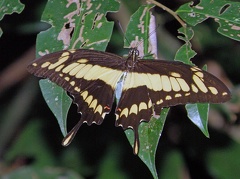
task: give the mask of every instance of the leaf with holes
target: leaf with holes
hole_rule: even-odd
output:
[[[24,3],[23,5],[20,1],[19,3],[19,0],[2,0],[0,3],[0,20],[2,20],[4,16],[5,15],[9,14],[13,14],[15,12],[19,14],[21,13],[24,8]],[[0,38],[2,34],[2,29],[0,27]]]
[[[183,36],[179,36],[177,37],[185,42],[185,44],[180,47],[177,52],[174,59],[176,61],[181,61],[187,64],[192,65],[194,64],[190,61],[196,54],[196,52],[192,50],[192,46],[190,41],[192,38],[194,34],[194,32],[191,27],[183,28],[183,27],[178,30],[178,32]]]
[[[124,42],[124,47],[131,48],[137,47],[139,51],[139,56],[144,58],[145,57],[149,59],[151,56],[156,59],[157,55],[157,51],[156,34],[155,20],[154,16],[148,11],[154,6],[152,5],[142,5],[131,17],[127,28],[126,35],[125,33],[126,38]],[[127,40],[130,40],[130,45],[129,43]]]
[[[200,23],[209,18],[213,18],[215,21],[219,23],[219,25],[218,32],[225,36],[226,36],[235,40],[240,41],[240,18],[239,14],[240,4],[239,2],[234,2],[225,0],[211,1],[207,1],[205,0],[194,6],[190,3],[182,5],[176,12],[183,20],[189,24],[194,26]]]

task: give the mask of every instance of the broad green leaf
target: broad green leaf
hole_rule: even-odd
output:
[[[42,21],[49,23],[53,27],[39,34],[37,40],[37,51],[38,55],[43,55],[47,53],[50,53],[64,49],[90,48],[104,51],[110,39],[113,27],[113,22],[108,22],[105,16],[107,12],[117,11],[119,7],[119,3],[115,0],[102,0],[94,3],[86,2],[74,1],[68,2],[64,0],[50,0],[47,4],[42,16]],[[59,100],[65,100],[63,102],[68,103],[63,106],[65,107],[71,104],[70,99],[64,91],[63,89],[59,89],[55,84],[57,91],[52,91],[52,99],[56,99],[57,95]],[[58,122],[63,133],[65,136],[66,126],[66,115],[59,115]],[[61,107],[62,112],[53,108],[51,109],[55,115],[57,113],[64,114],[69,110]],[[50,82],[48,86],[46,83],[44,88],[42,88],[42,92],[45,93],[53,88]],[[67,97],[70,100],[66,100]]]
[[[148,123],[140,123],[138,131],[139,131],[140,147],[139,153],[138,155],[140,158],[146,165],[148,167],[154,178],[158,178],[155,163],[155,159],[156,151],[158,144],[159,140],[161,136],[166,119],[169,109],[170,108],[164,108],[161,113],[159,118],[157,119],[153,117],[151,119]],[[125,131],[125,133],[131,145],[133,146],[134,140],[134,135],[133,130],[129,129]]]
[[[24,8],[24,4],[23,4],[17,0],[1,0],[0,3],[0,20],[2,20],[4,16],[5,15],[9,14],[13,14],[15,12],[19,14],[21,13]],[[0,27],[0,38],[2,34],[2,29]]]
[[[225,0],[202,0],[200,3],[194,6],[192,2],[187,4],[182,5],[176,12],[183,20],[189,24],[194,26],[200,23],[209,18],[213,18],[215,21],[219,23],[219,25],[218,32],[225,36],[226,36],[235,40],[240,41],[240,15],[239,17],[240,2],[236,2]]]
[[[191,121],[201,130],[206,137],[209,137],[208,128],[207,129],[208,120],[208,116],[209,104],[205,104],[197,103],[195,104],[186,104],[185,107],[187,110],[188,116]]]
[[[151,5],[144,5],[139,8],[132,16],[130,20],[127,28],[126,37],[131,43],[130,45],[128,41],[125,41],[125,46],[132,47],[138,47],[139,53],[140,51],[140,56],[146,56],[147,59],[152,58],[158,55],[154,54],[156,51],[154,41],[155,36],[152,34],[150,38],[149,35],[155,30],[156,30],[153,18],[149,10],[154,6]],[[162,132],[165,121],[167,115],[168,109],[163,109],[160,115],[159,119],[151,118],[150,122],[146,123],[140,123],[138,131],[139,133],[140,147],[138,155],[142,161],[146,164],[152,174],[154,178],[157,178],[157,174],[155,166],[155,156],[158,143],[160,137]],[[124,131],[131,145],[133,145],[134,135],[133,131],[131,129]]]
[[[71,98],[69,98],[64,90],[60,87],[48,80],[40,80],[39,82],[42,93],[45,100],[48,106],[51,110],[58,121],[61,131],[65,136],[67,134],[66,125],[66,120],[63,120],[67,118],[68,111],[72,102]],[[48,88],[48,90],[44,90],[47,88]],[[51,86],[51,88],[48,87]]]
[[[119,8],[119,2],[116,0],[99,0],[97,1],[93,1],[90,6],[89,2],[82,3],[81,11],[81,15],[80,16],[78,14],[80,10],[74,13],[79,16],[78,17],[79,18],[75,18],[76,24],[80,24],[81,25],[76,25],[74,31],[71,41],[70,46],[75,49],[78,48],[89,48],[97,50],[105,51],[106,48],[111,37],[114,24],[114,22],[111,22],[107,21],[106,16],[107,12],[116,12]],[[71,18],[70,20],[68,23],[71,23]]]
[[[23,5],[20,1],[19,3],[19,0],[1,0],[0,5],[0,20],[2,20],[4,16],[5,15],[9,14],[13,14],[15,12],[19,14],[21,13],[24,8],[24,3]]]
[[[90,5],[88,4],[91,2],[83,2],[73,1],[68,3],[64,0],[50,0],[47,4],[42,16],[42,21],[48,23],[53,27],[39,34],[37,40],[37,50],[38,54],[50,53],[64,49],[90,48],[104,51],[110,38],[114,23],[107,21],[105,16],[107,12],[117,11],[119,7],[119,3],[115,0],[103,0],[96,2],[96,1]]]

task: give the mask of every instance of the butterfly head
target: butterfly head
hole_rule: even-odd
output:
[[[137,48],[132,48],[129,52],[128,56],[126,60],[126,65],[129,70],[134,68],[135,64],[139,58],[139,50],[138,52]]]

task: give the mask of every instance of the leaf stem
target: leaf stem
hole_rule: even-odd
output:
[[[160,3],[155,1],[156,0],[147,0],[147,1],[152,3],[166,11],[174,17],[185,29],[186,27],[186,23],[178,16],[176,12],[173,11],[167,7]]]

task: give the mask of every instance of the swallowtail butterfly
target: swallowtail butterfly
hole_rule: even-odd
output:
[[[122,85],[121,90],[121,96],[115,110],[116,118],[115,126],[121,126],[124,130],[130,128],[134,131],[135,140],[134,141],[134,153],[137,154],[139,149],[138,125],[143,121],[148,122],[153,115],[160,115],[161,109],[167,107],[189,103],[221,103],[230,100],[230,93],[228,89],[219,79],[207,72],[202,70],[195,66],[187,65],[181,62],[158,60],[143,60],[138,57],[138,50],[134,47],[126,58],[110,53],[100,51],[83,49],[73,50],[64,50],[46,55],[32,62],[27,68],[29,72],[39,77],[48,78],[53,82],[65,89],[73,98],[78,107],[78,111],[82,114],[80,120],[64,139],[62,144],[66,146],[71,142],[80,126],[84,123],[90,125],[94,123],[99,125],[103,122],[105,115],[111,111],[116,94],[116,89],[120,81]]]

